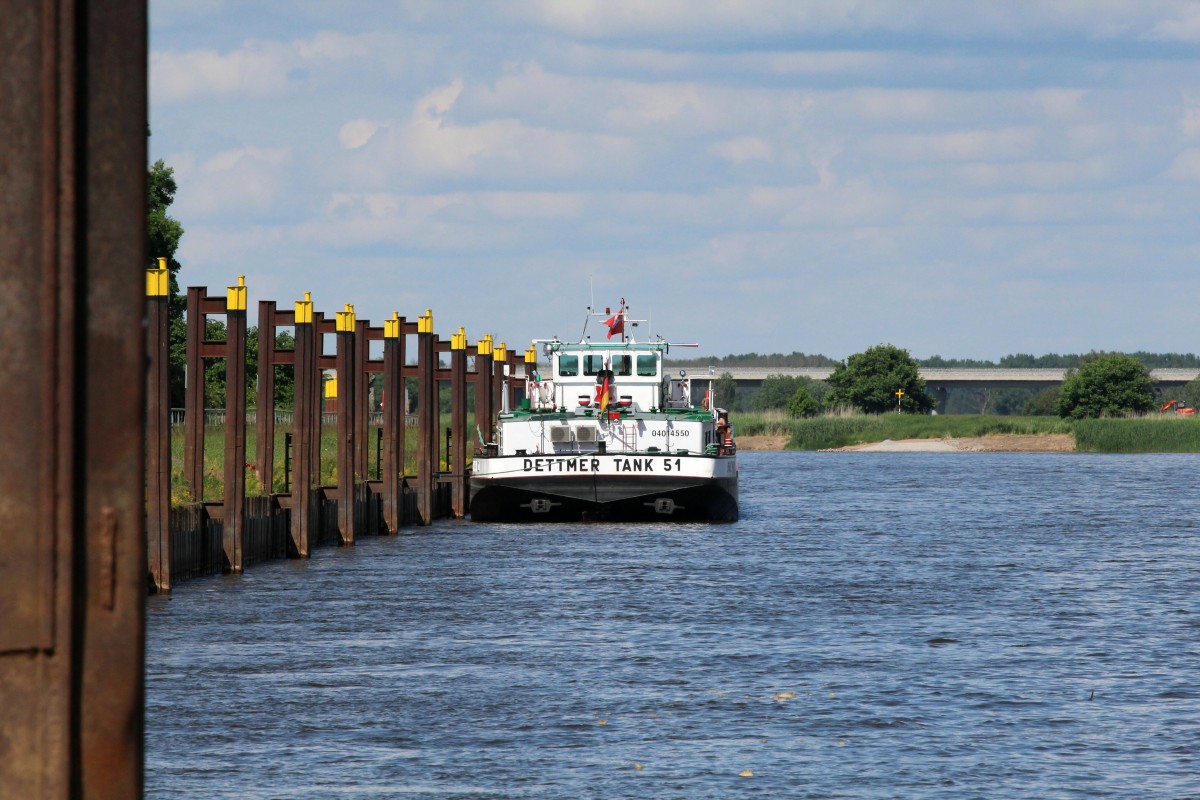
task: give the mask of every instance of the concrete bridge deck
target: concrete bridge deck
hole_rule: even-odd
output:
[[[919,373],[930,387],[958,388],[977,387],[1040,389],[1060,384],[1068,370],[1053,368],[938,368],[922,367]],[[748,367],[726,368],[716,367],[715,372],[716,377],[728,372],[741,385],[759,385],[766,377],[778,375],[826,380],[834,370],[829,367]],[[1200,369],[1188,368],[1163,368],[1150,370],[1151,379],[1159,386],[1181,386],[1200,376]],[[706,375],[707,368],[687,367],[689,374],[695,377]]]

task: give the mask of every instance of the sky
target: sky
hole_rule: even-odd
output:
[[[1115,351],[1194,352],[1200,281],[1200,1],[1050,0],[964,3],[959,0],[536,0],[500,2],[325,0],[150,0],[150,154],[174,169],[179,188],[170,213],[183,224],[180,282],[219,292],[245,274],[251,303],[274,299],[285,309],[309,290],[317,308],[331,314],[348,303],[377,325],[394,311],[413,320],[428,307],[443,338],[463,325],[471,342],[489,333],[521,350],[534,338],[580,338],[588,308],[628,304],[640,337],[701,344],[690,356],[803,351],[841,358],[885,342],[918,356],[994,359],[1012,353]]]

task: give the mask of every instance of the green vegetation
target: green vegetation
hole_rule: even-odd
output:
[[[787,436],[789,449],[819,450],[887,440],[961,438],[1003,434],[1030,435],[1071,433],[1074,437],[1077,451],[1100,453],[1161,453],[1200,452],[1200,418],[1157,414],[1141,417],[1074,420],[1049,416],[941,415],[828,415],[804,419],[792,419],[780,410],[758,413],[736,413],[730,416],[737,436]]]
[[[1189,453],[1200,452],[1200,421],[1194,418],[1169,416],[1164,415],[1129,419],[1088,419],[1073,421],[1072,426],[1077,450],[1084,452],[1123,453]]]
[[[830,390],[830,385],[826,382],[803,376],[770,375],[763,380],[760,388],[754,398],[754,407],[760,410],[787,409],[799,390],[804,390],[816,404],[816,413],[824,409],[824,400]]]
[[[204,501],[217,503],[223,499],[224,451],[224,425],[208,425],[205,431]],[[183,466],[184,432],[181,426],[172,429],[171,446],[172,476],[172,506],[195,502],[197,496],[184,481]],[[325,486],[337,485],[337,431],[335,425],[325,424],[322,429],[320,446],[321,456],[321,471],[319,484]],[[248,497],[267,494],[259,478],[259,471],[254,461],[256,457],[256,425],[250,424],[247,429],[246,477]],[[285,458],[285,435],[291,431],[290,426],[277,425],[275,432],[275,457],[272,492],[283,492],[287,490],[284,480]],[[378,426],[372,425],[368,431],[368,469],[367,480],[378,480],[380,476],[377,466],[381,459],[376,447]],[[411,476],[416,473],[417,438],[415,427],[408,427],[405,440],[404,473]],[[469,465],[474,451],[474,435],[472,432],[467,458]],[[468,413],[467,431],[474,431],[473,415]],[[443,452],[442,469],[448,469]],[[444,438],[438,443],[444,447]]]
[[[925,381],[919,376],[919,365],[906,350],[890,345],[877,345],[848,358],[846,362],[837,364],[828,381],[833,390],[826,399],[830,406],[847,405],[869,414],[875,414],[899,408],[907,413],[924,413],[934,408],[935,401],[926,391]]]
[[[788,402],[787,407],[788,416],[794,418],[806,418],[818,416],[821,409],[819,404],[807,387],[800,386]]]
[[[1061,386],[1051,386],[1036,393],[1026,402],[1023,408],[1024,416],[1056,416],[1059,397],[1061,393]]]
[[[166,258],[170,275],[168,309],[169,341],[169,393],[171,407],[182,407],[184,403],[184,379],[186,359],[186,328],[184,320],[187,299],[180,292],[177,275],[181,264],[174,258],[184,231],[182,225],[166,212],[173,201],[177,188],[172,169],[160,160],[149,167],[147,178],[148,201],[147,206],[147,268],[157,268],[158,257]]]
[[[874,441],[931,438],[935,439],[975,437],[997,434],[1022,434],[1027,435],[1071,432],[1069,424],[1053,418],[1017,417],[1001,417],[990,415],[965,415],[945,416],[884,414],[880,415],[828,416],[807,420],[797,420],[793,423],[789,447],[800,449],[827,449]]]
[[[1081,419],[1119,416],[1148,411],[1154,406],[1153,384],[1146,368],[1133,357],[1119,354],[1099,354],[1089,359],[1075,372],[1068,374],[1063,383],[1057,403],[1057,413],[1064,418]]]

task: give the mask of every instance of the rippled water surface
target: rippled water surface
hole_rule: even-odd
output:
[[[310,561],[261,564],[243,576],[196,580],[148,603],[146,796],[280,798],[372,797],[719,798],[1001,798],[1200,797],[1200,562],[1198,457],[1035,454],[746,453],[741,456],[742,520],[734,525],[483,525],[444,523],[400,537],[362,539],[355,548],[321,548]]]

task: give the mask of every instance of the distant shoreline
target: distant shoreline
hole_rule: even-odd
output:
[[[1056,452],[1072,452],[1076,450],[1074,438],[1071,434],[995,434],[980,437],[940,438],[923,438],[863,443],[824,450],[819,452]],[[783,435],[738,436],[737,443],[739,450],[778,451],[787,449],[788,437]]]

